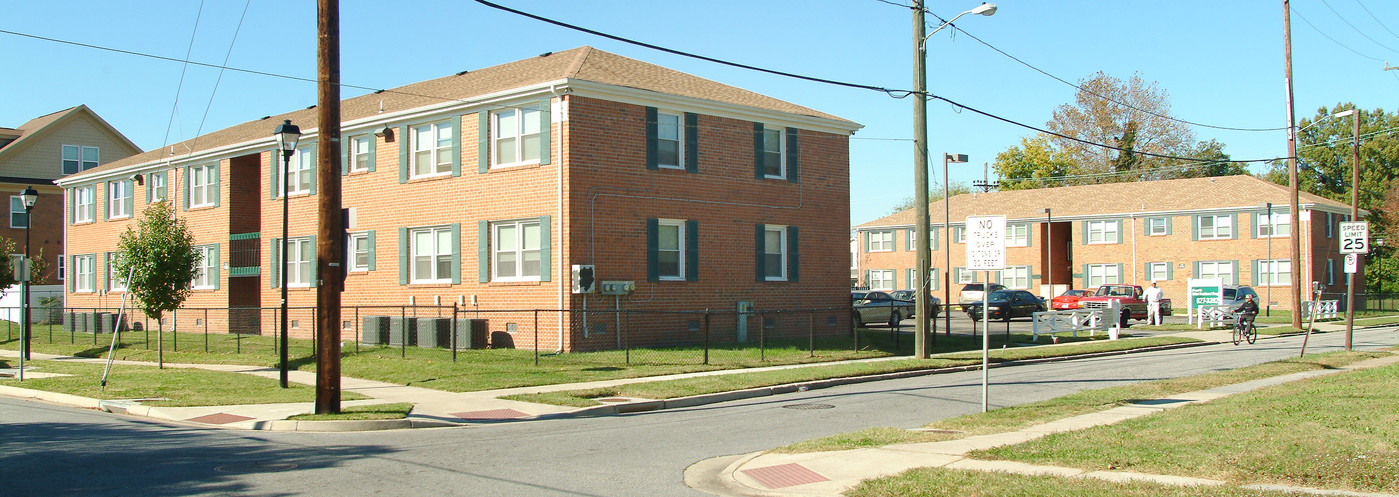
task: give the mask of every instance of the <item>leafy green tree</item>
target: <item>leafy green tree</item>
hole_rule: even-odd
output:
[[[914,196],[910,196],[904,198],[898,203],[893,206],[888,214],[893,214],[915,208],[916,205]],[[948,193],[953,196],[972,192],[970,188],[966,183],[951,183],[948,187]],[[928,197],[930,203],[938,201],[943,198],[943,192],[941,188],[931,188]]]
[[[1065,186],[1064,180],[1058,178],[1079,174],[1080,170],[1072,160],[1054,146],[1045,134],[1023,139],[1020,146],[1015,146],[997,154],[993,167],[1000,177],[1000,189],[1005,190],[1029,189],[1054,186]]]
[[[193,237],[184,221],[175,217],[173,205],[163,201],[150,205],[143,213],[143,218],[138,226],[128,228],[120,237],[117,258],[113,269],[118,277],[126,278],[127,290],[146,314],[159,322],[164,313],[178,308],[188,297],[192,281],[197,275],[201,254],[194,249]],[[159,328],[163,333],[163,322]]]

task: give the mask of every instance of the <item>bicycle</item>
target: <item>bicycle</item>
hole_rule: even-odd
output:
[[[1234,324],[1232,328],[1232,340],[1234,345],[1239,345],[1241,341],[1245,341],[1249,344],[1255,344],[1257,337],[1257,333],[1254,319],[1247,320],[1247,326],[1244,325],[1245,321],[1243,318],[1244,313],[1235,313]]]

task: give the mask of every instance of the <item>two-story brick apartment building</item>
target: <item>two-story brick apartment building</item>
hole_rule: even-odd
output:
[[[859,124],[793,104],[586,46],[343,100],[343,203],[352,213],[344,307],[379,305],[444,304],[484,311],[510,309],[657,311],[848,307],[848,275],[839,256],[848,246],[848,140]],[[138,221],[141,207],[153,200],[170,199],[193,232],[206,261],[186,307],[277,307],[281,284],[288,285],[290,306],[314,306],[316,110],[306,109],[248,122],[67,178],[71,264],[78,270],[67,289],[73,306],[114,307],[122,285],[106,271],[118,234]],[[541,347],[580,351],[613,343],[618,319],[611,315],[583,326],[583,313],[547,312],[537,316],[488,317],[492,333],[509,332],[515,346],[533,346],[536,329]],[[595,264],[597,280],[634,281],[635,292],[619,298],[571,293],[570,268],[577,264]],[[695,316],[647,320],[628,316],[632,339],[662,344],[679,340],[672,330],[694,330]],[[285,119],[299,125],[304,133],[285,181],[272,130]],[[284,191],[290,203],[290,244],[284,258],[278,252]],[[849,326],[840,312],[827,324],[832,331]],[[270,333],[272,324],[264,320],[259,331]],[[309,336],[309,325],[292,332]]]
[[[43,284],[61,284],[65,274],[63,215],[65,202],[62,190],[54,181],[63,176],[94,168],[104,163],[122,159],[141,152],[136,145],[84,104],[32,119],[15,128],[0,127],[0,191],[7,192],[8,219],[0,224],[0,235],[15,241],[21,251],[27,225],[29,230],[31,256],[37,257],[42,250],[47,269]],[[40,192],[31,214],[33,223],[26,217],[20,194],[27,186]]]
[[[1290,308],[1291,275],[1289,189],[1248,175],[1092,185],[956,195],[950,201],[951,244],[943,232],[944,201],[931,203],[933,294],[949,294],[955,303],[963,283],[984,281],[984,272],[964,271],[965,251],[962,236],[967,216],[1006,215],[1007,269],[992,275],[995,282],[1050,297],[1070,288],[1094,288],[1105,283],[1147,284],[1156,280],[1168,297],[1184,299],[1190,278],[1220,278],[1227,284],[1253,285],[1261,295],[1270,295],[1275,307]],[[913,235],[914,210],[908,210],[857,226],[860,283],[879,290],[916,287]],[[1343,292],[1345,283],[1336,224],[1349,218],[1350,206],[1302,192],[1300,203],[1302,282],[1320,281],[1328,292]],[[952,260],[950,293],[943,290],[947,255]],[[1363,289],[1363,272],[1355,284]]]

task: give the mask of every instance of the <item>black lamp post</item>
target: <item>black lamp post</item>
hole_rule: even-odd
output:
[[[28,185],[21,193],[22,200],[25,210],[25,248],[23,262],[14,275],[21,281],[22,297],[22,317],[23,321],[22,330],[24,336],[23,355],[24,359],[30,359],[32,329],[30,319],[29,289],[30,281],[30,264],[29,260],[31,215],[30,214],[38,198],[38,192]]]
[[[298,126],[291,124],[291,120],[284,120],[283,124],[277,126],[274,132],[283,160],[283,169],[281,189],[282,201],[282,235],[280,247],[279,262],[280,267],[274,268],[281,288],[280,354],[280,388],[288,388],[288,284],[286,271],[287,265],[288,229],[289,209],[288,198],[290,173],[289,162],[296,149],[297,142],[301,133]]]

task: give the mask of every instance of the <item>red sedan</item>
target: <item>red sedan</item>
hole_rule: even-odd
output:
[[[1053,298],[1051,302],[1051,310],[1071,310],[1078,309],[1079,305],[1078,301],[1083,297],[1088,295],[1087,290],[1075,289],[1071,289],[1058,296]]]

